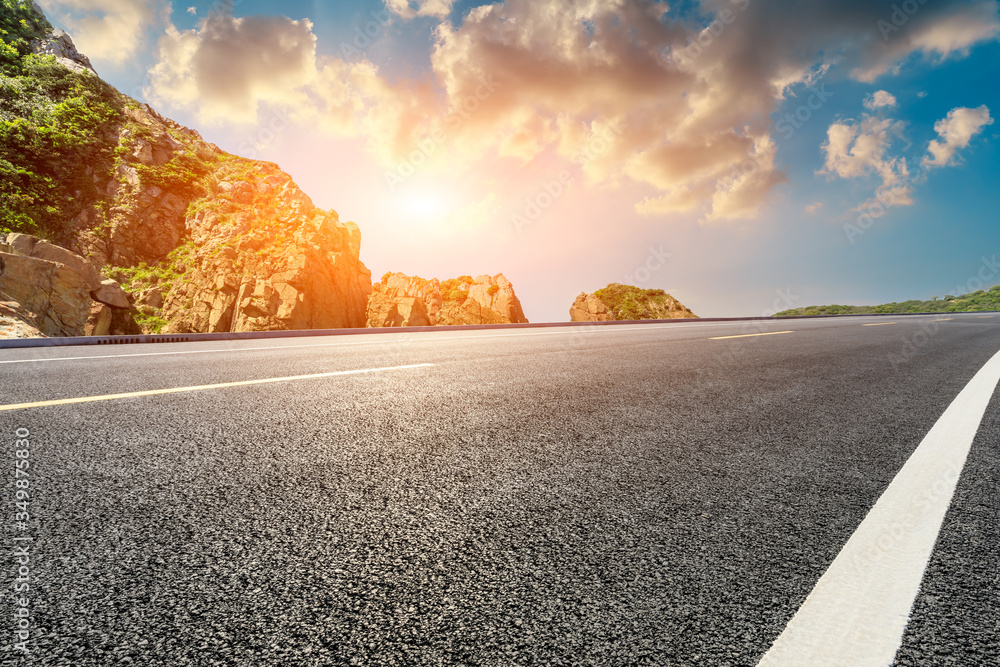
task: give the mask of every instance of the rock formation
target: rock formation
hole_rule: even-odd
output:
[[[371,288],[371,274],[360,260],[361,235],[356,223],[341,223],[336,212],[318,210],[304,193],[274,165],[233,159],[216,171],[209,196],[184,220],[189,246],[181,253],[186,270],[181,280],[174,279],[163,298],[162,317],[168,321],[165,332],[259,331],[293,329],[359,328],[365,326],[365,312]],[[144,295],[146,304],[155,308],[155,299]]]
[[[23,311],[21,305],[15,302],[6,302],[0,301],[0,339],[17,339],[45,337],[45,335],[27,321],[34,315]]]
[[[444,326],[484,324],[527,323],[520,303],[509,280],[501,274],[493,277],[484,275],[474,279],[466,276],[441,282],[436,279],[428,280],[399,273],[388,273],[373,288],[367,311],[367,327]]]
[[[0,298],[4,303],[2,314],[8,326],[17,320],[46,336],[75,336],[108,335],[115,310],[127,310],[132,307],[128,296],[116,282],[101,275],[89,261],[61,247],[28,235],[11,233],[0,246]]]
[[[30,45],[33,53],[41,55],[53,55],[59,63],[78,73],[86,71],[96,74],[88,57],[78,52],[70,36],[62,30],[56,29],[46,38],[32,41]],[[38,13],[43,14],[41,9],[34,3],[34,8]]]
[[[611,321],[615,319],[613,314],[610,313],[607,307],[599,298],[592,294],[581,293],[576,299],[570,310],[571,322],[588,322]]]
[[[657,289],[642,289],[635,287],[617,284],[612,284],[592,294],[582,293],[577,297],[569,312],[572,322],[587,322],[631,320],[698,319],[696,315],[678,301],[664,291]]]
[[[99,79],[65,33],[53,31],[36,6],[34,12],[22,5],[10,16],[0,16],[0,28],[35,31],[29,46],[19,52],[20,61],[5,65],[13,85],[32,92],[21,101],[0,97],[0,118],[17,118],[26,130],[0,140],[0,171],[8,161],[20,174],[0,189],[0,218],[8,230],[46,238],[52,243],[32,242],[34,250],[9,250],[19,258],[7,261],[8,285],[18,284],[7,313],[35,314],[38,330],[49,335],[74,335],[88,328],[100,332],[110,315],[106,311],[81,319],[82,307],[93,300],[111,309],[111,333],[209,332],[352,327],[364,327],[372,276],[360,260],[360,229],[352,222],[341,223],[336,212],[319,210],[278,166],[235,157],[204,141],[201,136],[117,91]],[[60,105],[88,110],[72,117],[73,127],[51,113]],[[33,145],[22,137],[60,135],[60,143]],[[128,294],[105,282],[103,274],[116,279]],[[30,74],[41,67],[47,73],[43,80]]]

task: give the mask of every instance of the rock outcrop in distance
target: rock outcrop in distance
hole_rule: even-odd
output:
[[[336,212],[320,210],[277,165],[236,157],[203,140],[200,135],[115,90],[97,76],[66,34],[54,30],[39,12],[22,5],[0,20],[18,54],[0,53],[0,77],[20,94],[0,97],[0,121],[19,123],[23,131],[0,134],[0,238],[13,231],[40,237],[83,258],[99,273],[119,281],[129,301],[113,315],[111,334],[212,332],[364,327],[372,276],[360,259],[361,234],[356,224],[340,221]],[[73,282],[68,273],[31,265],[21,255],[7,263],[9,280],[16,268],[20,280],[33,281],[41,293],[52,283],[66,289],[57,296],[72,300],[74,316],[63,322],[30,290],[19,289],[20,301],[2,296],[7,313],[33,313],[39,321],[24,321],[48,336],[80,331],[80,313],[94,285],[86,280]],[[54,109],[80,109],[86,113],[55,115]]]
[[[696,315],[678,301],[661,289],[646,289],[614,283],[592,294],[581,293],[576,299],[569,312],[571,321],[578,322],[637,320],[698,319]]]
[[[494,276],[483,275],[476,278],[465,276],[441,282],[437,279],[428,280],[399,273],[386,273],[380,282],[374,285],[367,312],[367,326],[373,328],[390,327],[528,323],[510,280],[501,274]]]

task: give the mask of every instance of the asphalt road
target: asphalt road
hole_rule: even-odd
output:
[[[939,317],[871,318],[412,334],[133,346],[0,350],[0,406],[219,384],[217,388],[2,410],[4,534],[0,660],[10,665],[754,665],[764,655],[916,447],[964,387],[1000,349],[1000,316],[957,315],[945,322]],[[1000,492],[1000,401],[994,398],[960,479],[897,657],[897,665],[984,665],[1000,656]],[[29,521],[15,521],[17,429],[29,430]],[[29,545],[28,655],[15,649],[19,602],[17,545]],[[249,384],[254,381],[388,368],[378,372]],[[792,333],[714,340],[720,337],[785,331]]]

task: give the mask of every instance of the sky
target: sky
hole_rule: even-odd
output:
[[[461,0],[282,1],[39,0],[52,22],[70,33],[104,79],[232,153],[278,163],[317,204],[359,224],[363,238],[361,257],[377,279],[388,270],[431,278],[503,273],[511,280],[530,321],[565,321],[575,296],[616,282],[666,290],[702,317],[762,316],[787,308],[834,303],[862,305],[957,294],[1000,283],[1000,122],[1000,9],[996,0],[682,0],[512,0],[490,3]]]

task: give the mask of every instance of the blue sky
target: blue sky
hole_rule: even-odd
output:
[[[279,163],[318,204],[360,224],[364,239],[362,257],[377,277],[389,270],[432,277],[504,272],[512,281],[531,321],[564,321],[575,294],[620,281],[667,289],[701,316],[761,315],[780,301],[782,307],[829,303],[866,304],[952,294],[979,274],[984,259],[1000,253],[999,125],[1000,11],[994,0],[912,4],[912,14],[895,14],[892,2],[762,2],[714,0],[668,4],[644,0],[574,3],[563,0],[510,0],[479,9],[484,3],[441,0],[328,2],[242,0],[228,13],[207,2],[169,3],[164,0],[45,0],[52,21],[70,32],[104,78],[230,151]],[[343,51],[366,26],[376,34],[361,50]],[[395,175],[415,157],[421,164],[395,183]],[[564,172],[569,184],[546,197]],[[699,40],[706,46],[692,58],[688,46]]]

